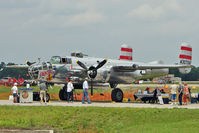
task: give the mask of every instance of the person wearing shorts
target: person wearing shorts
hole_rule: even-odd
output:
[[[13,103],[17,103],[18,92],[17,83],[14,83],[14,85],[11,89],[13,93]]]
[[[174,85],[171,85],[171,91],[170,89],[171,95],[171,103],[172,101],[171,105],[177,104],[177,100],[176,102],[177,96],[177,90],[178,86],[176,84],[172,84]]]
[[[47,103],[46,94],[47,88],[46,84],[44,83],[46,82],[40,81],[39,87],[40,101],[41,105],[43,101],[44,102],[45,102],[46,105]],[[43,100],[44,98],[44,101]]]

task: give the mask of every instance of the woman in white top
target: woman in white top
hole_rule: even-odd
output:
[[[13,103],[17,103],[17,99],[18,93],[17,83],[14,83],[14,85],[11,89],[13,93]]]

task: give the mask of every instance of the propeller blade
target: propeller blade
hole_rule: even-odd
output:
[[[75,62],[81,67],[86,70],[88,70],[85,64],[84,64],[78,60]]]
[[[26,63],[29,67],[30,66],[35,63],[37,62],[32,62],[32,63],[28,61],[26,61]]]
[[[95,67],[96,70],[100,68],[104,65],[105,65],[108,60],[106,59],[102,61],[97,65],[96,69]]]

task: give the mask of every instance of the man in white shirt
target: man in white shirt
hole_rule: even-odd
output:
[[[72,80],[70,78],[69,81],[67,85],[67,100],[69,104],[69,100],[71,96],[71,102],[73,102],[73,92],[74,86],[73,88]]]
[[[14,85],[11,89],[13,93],[13,103],[17,103],[17,99],[18,93],[17,83],[14,83]]]
[[[85,81],[83,83],[83,93],[82,104],[85,104],[85,96],[87,97],[87,101],[89,105],[91,103],[89,99],[88,92],[89,87],[88,86],[88,78],[85,78]]]

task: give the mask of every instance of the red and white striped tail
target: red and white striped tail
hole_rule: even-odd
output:
[[[120,58],[118,59],[122,60],[131,61],[133,60],[132,52],[133,54],[133,49],[127,45],[125,44],[124,43],[121,47]]]
[[[180,64],[189,65],[191,65],[192,61],[192,49],[191,45],[186,43],[182,43],[181,46],[181,51],[179,56],[180,62]],[[179,68],[179,71],[184,74],[186,74],[190,72],[191,70],[191,68]]]
[[[185,64],[190,65],[192,61],[192,49],[191,45],[186,43],[182,43],[181,46],[181,50],[179,58],[180,58],[180,64]]]

